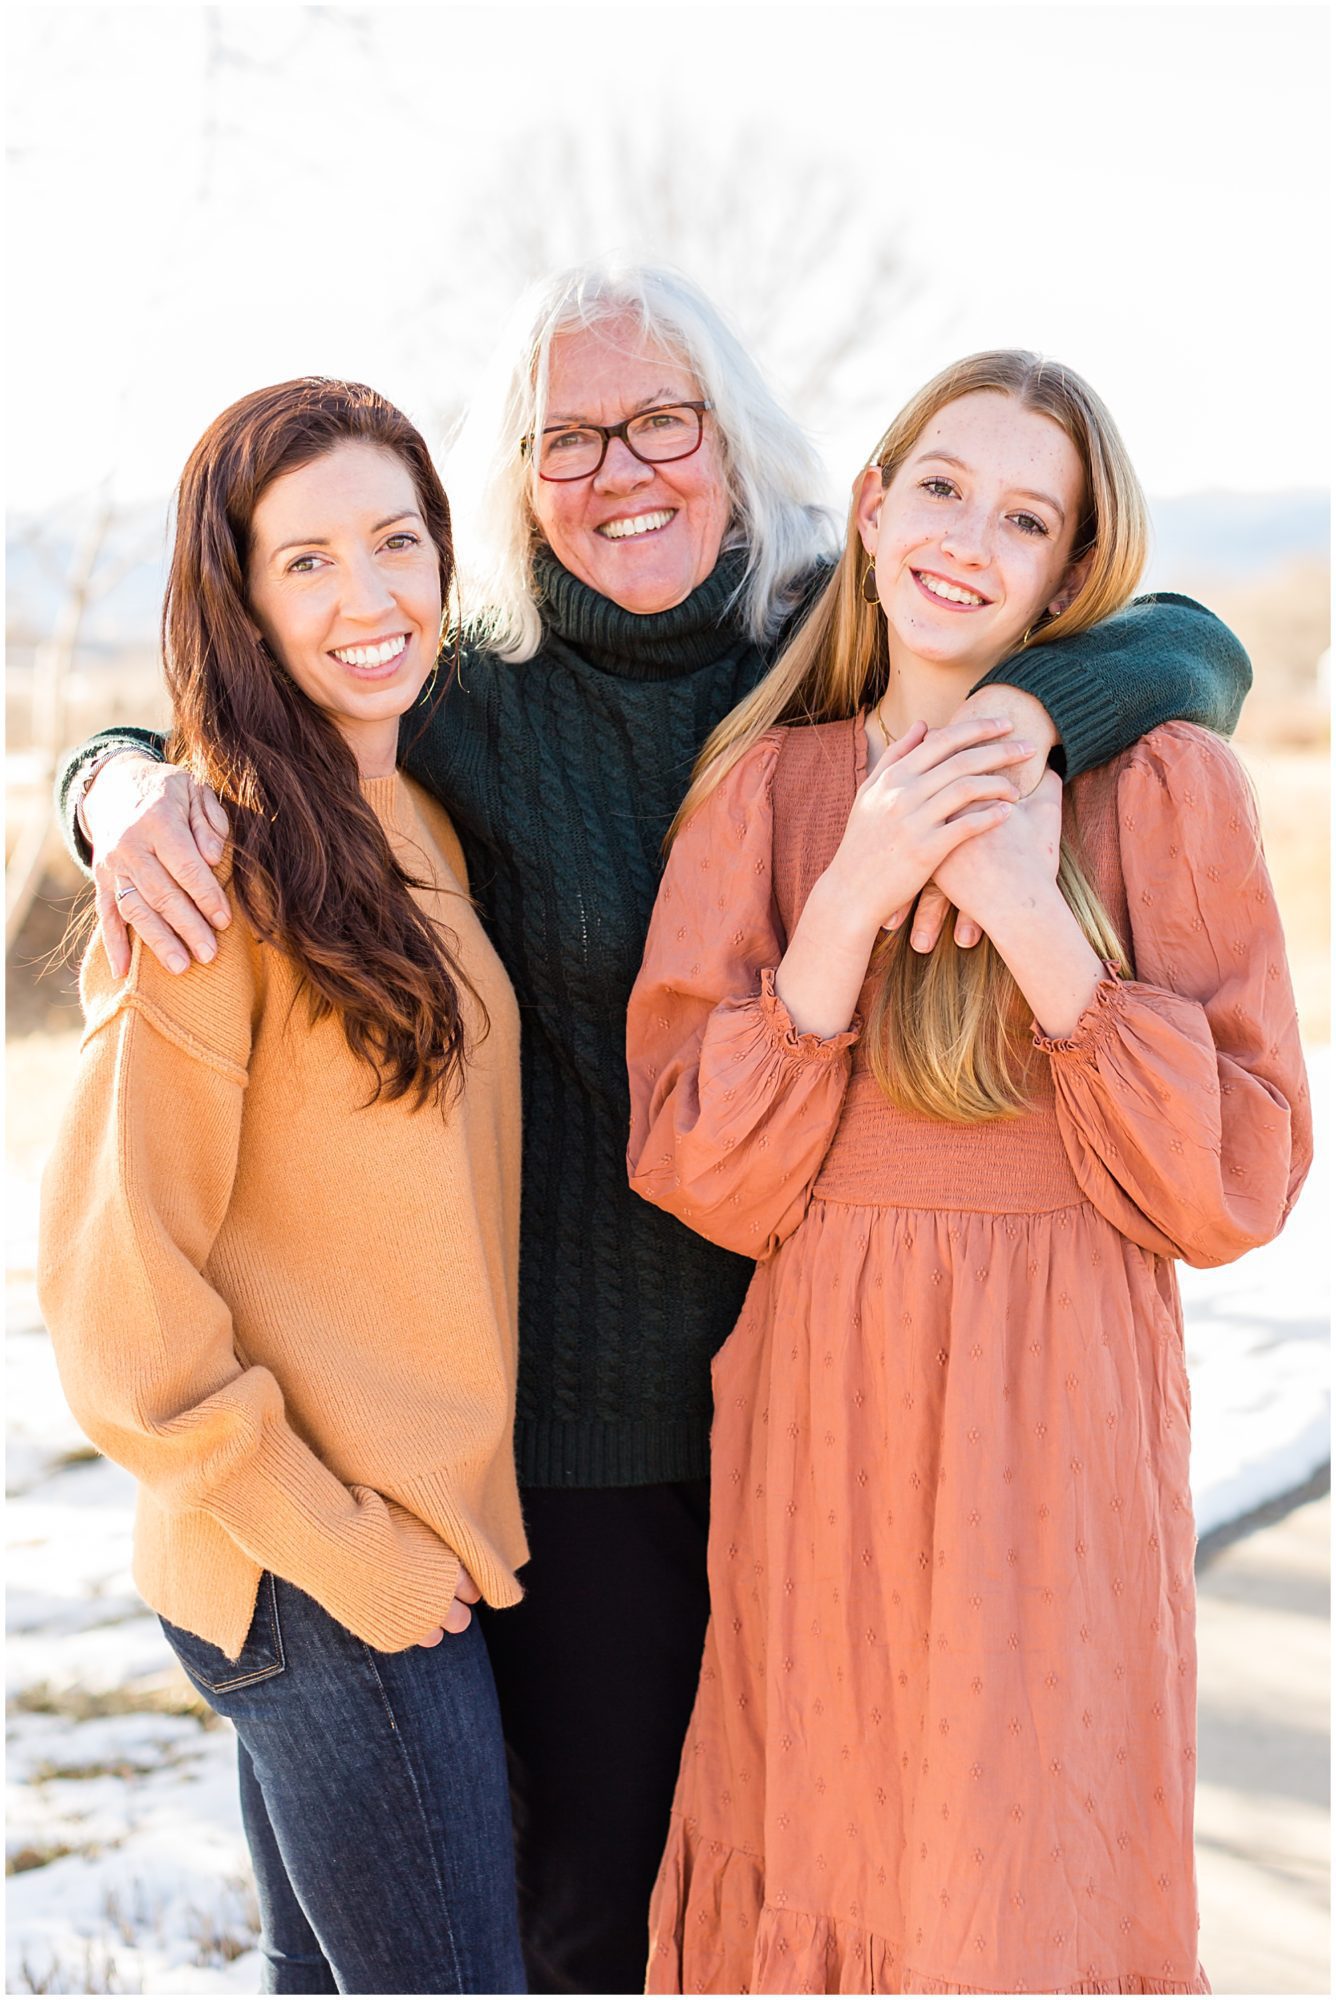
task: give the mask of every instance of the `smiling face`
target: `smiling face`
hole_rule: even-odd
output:
[[[442,615],[442,590],[437,551],[426,530],[412,473],[394,453],[366,443],[348,442],[272,482],[253,510],[247,580],[249,608],[273,653],[311,702],[331,718],[354,750],[363,776],[388,775],[395,767],[398,719],[416,699],[436,658]]]
[[[893,672],[919,687],[924,667],[949,677],[942,696],[953,705],[979,677],[1019,647],[1026,631],[1047,609],[1056,615],[1080,588],[1081,566],[1070,563],[1073,540],[1082,511],[1086,480],[1075,445],[1055,421],[1006,394],[978,390],[955,399],[930,419],[884,491],[878,467],[865,474],[855,512],[864,547],[875,559],[878,596],[886,616]]]
[[[620,439],[611,440],[601,469],[590,478],[558,483],[532,476],[531,505],[540,533],[563,566],[594,590],[637,615],[656,613],[678,605],[713,572],[731,512],[713,415],[706,415],[701,446],[689,457],[658,465],[640,463]],[[562,423],[616,424],[639,411],[703,396],[690,370],[655,342],[644,340],[630,323],[618,323],[556,335],[551,343],[546,428]]]

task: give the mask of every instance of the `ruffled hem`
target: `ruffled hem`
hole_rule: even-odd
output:
[[[1115,966],[1110,963],[1105,966],[1106,976],[1098,985],[1090,1002],[1080,1017],[1072,1034],[1066,1037],[1048,1037],[1034,1023],[1033,1038],[1035,1048],[1051,1056],[1093,1063],[1100,1047],[1118,1028],[1124,995],[1124,982]]]
[[[976,1985],[947,1981],[907,1963],[895,1942],[856,1924],[771,1904],[764,1898],[762,1865],[755,1856],[714,1841],[695,1844],[676,1815],[653,1899],[646,1993],[805,1994],[1179,1994],[1211,1992],[1199,1965],[1192,1981],[1157,1980],[1137,1972],[1090,1974],[1059,1985],[1041,1986],[1025,1980]]]
[[[761,971],[760,1007],[768,1038],[778,1052],[801,1062],[829,1063],[838,1059],[842,1053],[857,1041],[862,1027],[861,1018],[856,1014],[848,1029],[828,1038],[809,1032],[798,1031],[784,1002],[775,989],[776,969],[767,968]]]

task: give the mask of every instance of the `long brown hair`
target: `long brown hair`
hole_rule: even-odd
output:
[[[469,1048],[460,991],[472,994],[483,1034],[487,1019],[456,957],[454,941],[428,920],[409,892],[420,885],[400,864],[360,787],[356,757],[331,720],[315,707],[265,645],[247,601],[246,578],[256,504],[276,479],[351,441],[392,452],[408,469],[439,565],[443,606],[449,595],[454,566],[449,504],[422,437],[398,410],[361,383],[303,377],[250,393],[217,416],[191,454],[177,490],[175,536],[162,619],[163,657],[174,710],[169,755],[214,789],[230,808],[234,893],[254,931],[296,965],[313,1022],[337,1014],[349,1047],[372,1077],[371,1098],[444,1099],[461,1081]]]
[[[871,1068],[888,1096],[899,1106],[960,1123],[1016,1114],[1026,1103],[1026,1012],[1017,984],[989,939],[962,951],[947,924],[931,954],[916,953],[908,944],[908,925],[879,943],[873,964],[881,974],[866,1030]],[[950,403],[970,393],[992,390],[1053,419],[1074,444],[1083,468],[1086,494],[1070,560],[1088,559],[1078,591],[1057,616],[1042,615],[1023,642],[1029,647],[1083,632],[1127,603],[1145,566],[1149,518],[1141,488],[1113,419],[1102,402],[1076,372],[1024,350],[997,350],[969,356],[942,371],[912,398],[883,435],[871,459],[887,488],[929,421]],[[669,840],[760,736],[775,726],[839,720],[876,704],[889,682],[889,651],[885,614],[861,592],[865,554],[857,529],[859,476],[843,554],[809,616],[767,676],[716,728],[701,751],[690,788],[668,835]],[[1124,948],[1072,848],[1063,840],[1058,883],[1087,937],[1103,959],[1126,969]]]

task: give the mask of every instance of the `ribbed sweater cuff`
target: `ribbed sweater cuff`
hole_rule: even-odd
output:
[[[1252,677],[1247,655],[1234,634],[1204,606],[1178,593],[1162,592],[1139,598],[1084,633],[1033,646],[992,669],[976,686],[998,683],[1019,687],[1046,707],[1058,731],[1062,754],[1059,767],[1069,779],[1108,760],[1166,721],[1179,718],[1223,734],[1232,732]]]
[[[91,763],[111,752],[128,751],[164,761],[164,739],[155,733],[130,727],[102,732],[88,740],[69,756],[57,775],[55,787],[56,812],[69,852],[84,873],[92,872],[92,851],[77,822],[75,799],[84,772]]]
[[[1008,660],[985,676],[978,687],[999,683],[1015,687],[1035,697],[1047,709],[1060,739],[1053,761],[1068,780],[1105,761],[1127,746],[1127,723],[1125,710],[1110,705],[1107,681],[1080,671],[1055,657],[1044,659],[1045,652],[1056,655],[1057,649],[1037,648]],[[1156,712],[1155,722],[1165,719]]]
[[[459,1578],[460,1560],[429,1527],[392,1501],[364,1487],[344,1487],[286,1426],[265,1426],[252,1454],[209,1495],[209,1509],[253,1559],[302,1589],[356,1636],[381,1652],[404,1651],[445,1618]]]
[[[520,1485],[547,1488],[601,1488],[695,1481],[709,1477],[709,1417],[607,1421],[587,1419],[561,1420],[519,1417],[516,1427],[516,1457]]]

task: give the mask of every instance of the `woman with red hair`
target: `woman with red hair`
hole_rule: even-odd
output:
[[[236,1727],[244,1821],[257,1876],[268,1992],[522,1992],[505,1759],[491,1669],[472,1604],[513,1605],[526,1551],[513,1464],[519,1169],[518,1018],[509,982],[472,909],[460,846],[444,809],[395,769],[400,718],[434,675],[453,562],[449,506],[420,435],[397,410],[362,385],[310,379],[255,392],[222,413],[194,449],[181,481],[163,628],[174,756],[228,803],[232,836],[222,872],[232,916],[212,965],[175,979],[142,947],[119,977],[95,940],[81,971],[87,1027],[76,1084],[44,1181],[40,1294],[68,1397],[90,1438],[139,1479],[134,1576],[199,1694]]]

